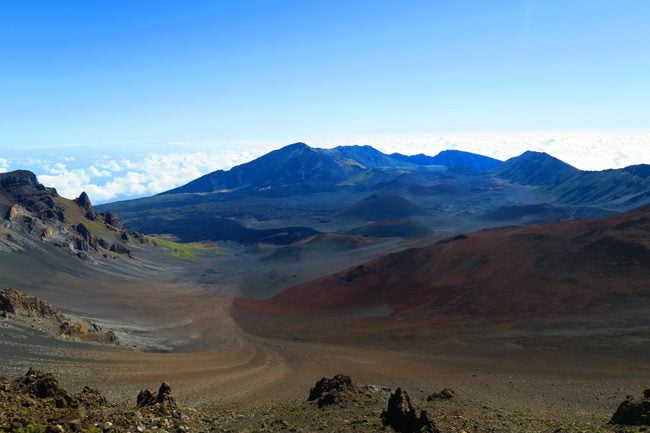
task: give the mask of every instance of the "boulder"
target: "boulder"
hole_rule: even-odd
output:
[[[141,408],[146,406],[150,406],[156,404],[157,397],[156,392],[148,389],[140,391],[137,396],[136,401],[137,408]]]
[[[612,424],[639,426],[650,426],[650,389],[646,389],[643,394],[643,398],[637,399],[628,399],[622,403],[620,405],[611,420]]]
[[[99,244],[97,239],[83,223],[80,223],[75,226],[75,231],[80,234],[83,239],[85,243],[85,248],[76,248],[79,250],[88,251],[89,246],[92,250],[97,250]],[[77,245],[79,245],[79,240],[77,240]]]
[[[104,222],[107,224],[116,228],[121,228],[122,226],[121,222],[118,217],[110,212],[105,212],[104,214],[103,212]]]
[[[314,387],[310,389],[308,401],[316,400],[325,394],[334,391],[339,391],[354,390],[354,386],[350,377],[342,374],[338,374],[330,379],[324,377],[317,381]]]
[[[56,379],[51,373],[45,373],[30,368],[24,376],[18,380],[20,388],[33,397],[38,398],[51,398],[55,397],[63,400],[66,405],[72,401],[71,396],[64,390],[60,388]]]
[[[116,253],[121,254],[130,254],[130,250],[124,245],[119,243],[115,243],[113,244],[112,244],[109,250]]]
[[[146,389],[139,392],[136,399],[136,403],[138,408],[155,407],[159,408],[164,413],[170,412],[178,408],[172,393],[171,386],[165,383],[162,383],[157,392],[153,390]]]
[[[89,197],[86,192],[82,192],[79,197],[73,201],[78,205],[84,210],[86,210],[85,217],[90,220],[96,220],[96,213],[91,202]]]
[[[411,402],[407,392],[398,387],[393,394],[389,397],[387,408],[381,415],[382,422],[384,425],[392,427],[396,431],[402,433],[414,433],[418,432],[437,433],[438,430],[426,411],[421,411],[419,415]]]
[[[337,404],[341,404],[344,402],[346,395],[355,390],[352,380],[348,375],[338,374],[331,378],[321,378],[310,391],[308,401],[317,401],[318,407],[322,407]]]
[[[440,400],[445,400],[454,398],[455,394],[455,392],[449,388],[445,388],[439,392],[435,392],[428,396],[427,401]]]

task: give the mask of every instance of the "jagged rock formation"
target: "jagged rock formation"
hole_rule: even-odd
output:
[[[0,317],[19,323],[36,327],[41,330],[52,334],[85,341],[104,343],[119,344],[119,341],[113,330],[103,331],[101,327],[95,323],[87,321],[76,321],[67,317],[59,310],[38,297],[31,296],[14,289],[5,289],[0,292]]]
[[[413,406],[406,391],[398,387],[388,400],[387,409],[383,412],[381,416],[383,424],[391,427],[396,431],[400,433],[415,433],[417,432],[436,433],[440,432],[438,430],[426,411],[421,411],[419,415]]]
[[[110,212],[102,213],[96,212],[87,194],[83,192],[76,200],[69,200],[59,196],[55,189],[46,187],[39,183],[35,175],[29,171],[20,170],[0,174],[0,250],[17,251],[36,245],[40,242],[47,242],[71,250],[81,259],[88,260],[103,257],[116,257],[120,255],[132,256],[128,243],[136,240],[144,244],[144,237],[138,232],[128,233],[123,230],[119,218]]]
[[[76,203],[86,211],[85,217],[90,220],[96,220],[97,214],[94,209],[89,197],[86,192],[82,192],[79,197],[74,200],[75,204]]]
[[[611,423],[613,424],[639,426],[650,426],[650,389],[646,389],[643,394],[643,398],[637,399],[629,398],[620,405],[612,418]]]
[[[95,390],[85,386],[80,393],[71,393],[60,386],[58,380],[50,373],[29,369],[24,376],[11,380],[0,377],[0,432],[82,432],[163,431],[178,432],[197,431],[201,423],[199,414],[194,410],[184,414],[171,395],[171,388],[164,383],[158,393],[158,399],[150,405],[135,408],[127,404],[116,405],[108,403],[105,397]]]
[[[146,389],[139,392],[136,400],[138,408],[142,408],[152,406],[158,409],[162,413],[173,413],[178,410],[178,406],[172,394],[171,386],[163,382],[157,391]]]
[[[322,407],[334,404],[340,404],[344,401],[345,395],[355,391],[354,384],[349,376],[341,374],[337,374],[331,379],[324,377],[320,379],[310,391],[308,401],[317,401],[318,406]]]
[[[0,203],[9,208],[9,212],[5,214],[5,219],[10,219],[26,212],[33,214],[35,218],[44,219],[52,219],[63,222],[64,218],[64,210],[62,206],[56,202],[55,198],[59,197],[55,189],[51,188],[47,188],[38,182],[36,176],[31,172],[23,170],[19,170],[11,172],[5,173],[0,173]],[[13,209],[15,205],[20,207],[17,209]]]

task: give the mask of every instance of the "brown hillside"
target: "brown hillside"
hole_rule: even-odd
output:
[[[234,304],[247,310],[280,316],[336,313],[361,311],[378,306],[391,306],[393,319],[406,320],[431,317],[450,317],[501,320],[534,317],[550,317],[584,311],[596,311],[618,305],[631,304],[637,305],[650,302],[650,207],[605,219],[586,221],[575,221],[532,227],[500,229],[480,232],[384,256],[334,275],[288,289],[268,300],[260,301],[237,299]]]

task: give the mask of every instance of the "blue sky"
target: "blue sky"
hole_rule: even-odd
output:
[[[193,152],[243,150],[256,153],[271,147],[316,137],[379,137],[420,134],[543,131],[646,130],[650,128],[650,34],[648,1],[521,0],[461,1],[245,1],[100,1],[41,1],[19,0],[0,3],[0,155],[14,167],[21,155],[53,154],[55,158],[88,157],[110,153],[119,158],[143,158],[150,152],[170,153],[189,145]]]

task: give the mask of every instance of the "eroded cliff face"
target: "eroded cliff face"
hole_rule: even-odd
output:
[[[48,188],[39,183],[33,172],[21,170],[5,173],[0,173],[0,251],[19,251],[35,247],[45,242],[68,250],[82,259],[91,261],[101,257],[108,258],[119,254],[133,259],[129,246],[130,241],[145,242],[140,233],[126,233],[116,215],[109,213],[96,213],[88,195],[84,192],[74,200],[69,200],[60,196],[54,188]]]
[[[117,336],[112,330],[104,331],[98,324],[85,320],[75,320],[67,316],[44,300],[24,293],[15,289],[5,289],[0,291],[0,318],[10,321],[16,324],[33,327],[49,334],[76,340],[101,343],[119,344]]]

